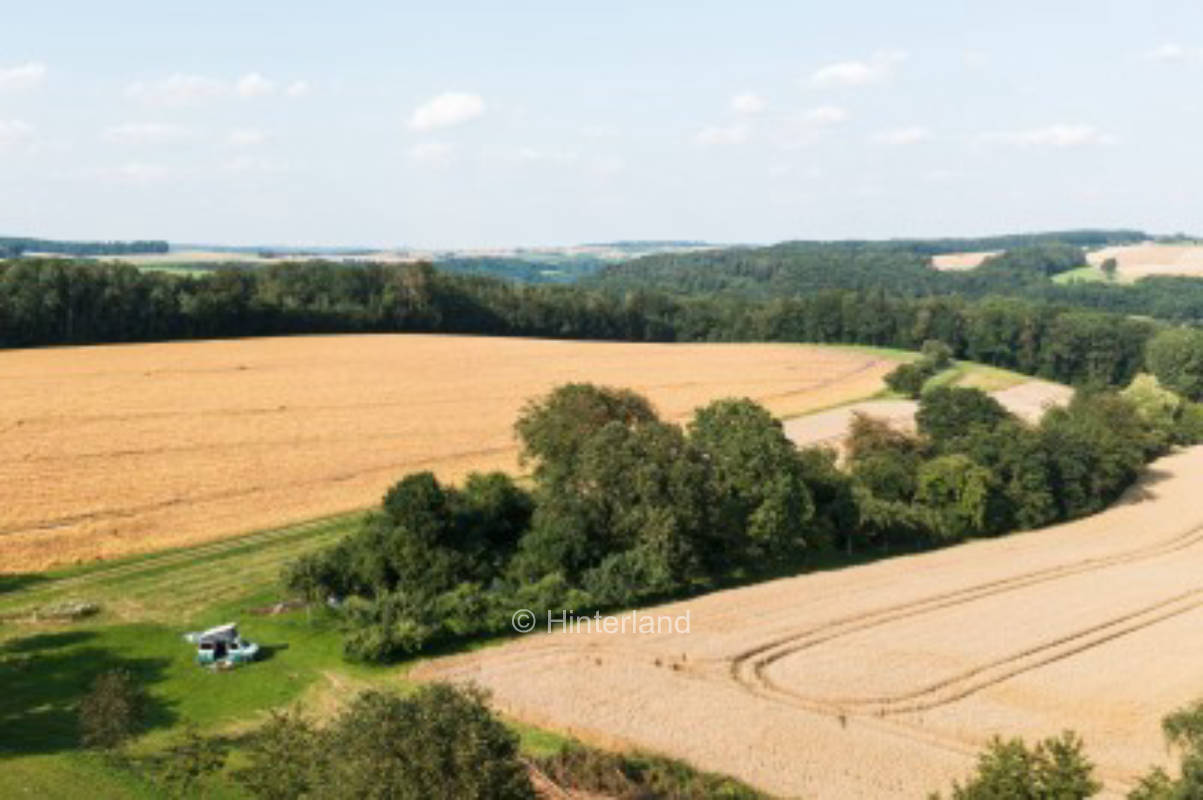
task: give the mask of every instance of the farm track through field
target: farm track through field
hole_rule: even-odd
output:
[[[765,672],[770,665],[794,654],[858,632],[1066,577],[1165,555],[1203,542],[1203,526],[1196,526],[1168,540],[1131,551],[1038,570],[900,604],[844,617],[766,642],[736,655],[730,666],[730,678],[757,693],[781,694],[810,705],[817,712],[836,715],[848,713],[837,698],[807,696],[779,686],[767,679]],[[920,708],[893,708],[891,704],[907,699],[907,694],[877,698],[878,706],[871,711],[879,715],[925,709],[957,700],[1018,673],[1058,659],[1048,658],[1039,664],[1019,665],[1009,673],[996,675],[995,679],[954,690],[951,686],[967,681],[1004,663],[1024,660],[1030,653],[1023,652],[994,663],[981,665],[965,673],[913,693],[917,695],[930,694],[944,688],[944,701],[927,703]],[[1140,625],[1122,632],[1127,633],[1161,620],[1166,615],[1157,615]],[[1147,608],[1135,616],[1141,616],[1179,598]],[[1063,658],[1087,648],[1071,648],[1057,658]],[[1126,619],[1122,617],[1107,621],[1103,627],[1111,627]],[[1054,641],[1035,649],[1047,650],[1064,642]],[[1092,631],[1079,631],[1072,638],[1081,638]],[[1183,614],[1196,606],[1191,605],[1174,612]],[[1091,645],[1095,646],[1116,636],[1108,636]],[[1201,589],[1189,593],[1193,598]]]
[[[840,708],[859,707],[859,712],[882,716],[927,710],[956,701],[1022,673],[1056,662],[1203,606],[1203,586],[1137,610],[984,664],[915,690],[872,698],[818,698],[821,702],[836,703]],[[777,691],[785,691],[798,697],[804,697],[784,689],[762,674],[763,684]]]

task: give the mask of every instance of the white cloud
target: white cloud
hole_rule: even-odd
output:
[[[623,171],[627,165],[624,159],[615,155],[606,155],[595,159],[592,164],[592,171],[597,174],[604,177],[614,175]]]
[[[1177,43],[1165,43],[1150,51],[1145,54],[1146,58],[1153,61],[1170,62],[1181,62],[1203,58],[1203,50],[1185,47]]]
[[[138,185],[146,185],[159,182],[167,178],[171,172],[165,167],[158,164],[138,162],[131,162],[118,166],[99,169],[95,172],[100,176],[117,182]]]
[[[238,79],[234,86],[235,93],[241,98],[251,98],[270,94],[275,91],[275,83],[257,72],[251,72]]]
[[[695,135],[695,142],[700,145],[705,146],[741,144],[746,141],[750,132],[748,126],[741,124],[737,124],[729,126],[711,126],[704,128]]]
[[[930,134],[926,128],[919,126],[910,126],[876,133],[871,137],[871,141],[877,144],[900,146],[914,144],[930,138]]]
[[[815,107],[794,115],[776,132],[775,139],[779,146],[788,150],[809,146],[820,140],[826,130],[843,122],[848,119],[848,112],[842,107],[830,105]]]
[[[222,167],[225,171],[238,174],[272,172],[279,172],[283,169],[280,164],[270,159],[261,156],[244,154],[233,157],[223,163]]]
[[[1024,147],[1047,147],[1063,149],[1114,144],[1118,140],[1113,135],[1106,133],[1091,125],[1058,123],[1043,127],[1024,130],[995,132],[985,134],[981,137],[984,142]]]
[[[286,97],[295,98],[305,97],[310,91],[310,86],[308,82],[304,80],[296,80],[289,84],[285,90]]]
[[[267,141],[268,136],[264,131],[253,129],[235,129],[228,134],[227,139],[227,143],[232,146],[237,147],[251,147],[263,144]]]
[[[149,104],[175,107],[191,105],[223,95],[227,89],[220,81],[204,76],[181,74],[177,73],[166,78],[150,82],[136,82],[129,85],[125,92],[128,97]]]
[[[42,83],[46,74],[46,66],[39,62],[29,62],[9,68],[0,68],[0,91],[16,91],[34,88]]]
[[[826,105],[813,108],[809,110],[803,115],[803,119],[807,122],[823,126],[835,124],[842,122],[847,119],[848,114],[845,109],[837,106]]]
[[[481,96],[474,93],[446,92],[433,98],[415,109],[409,123],[411,128],[419,131],[461,124],[482,115],[485,110],[485,103]]]
[[[190,133],[187,129],[177,125],[161,123],[127,123],[119,125],[111,126],[103,130],[102,137],[109,141],[125,144],[154,144],[178,140],[187,137]]]
[[[0,120],[0,153],[12,151],[31,145],[34,138],[35,130],[32,125],[21,120]]]
[[[578,159],[578,154],[570,151],[552,151],[529,147],[523,147],[517,151],[517,158],[522,161],[536,163],[551,163],[564,164],[573,162]]]
[[[756,114],[764,111],[767,106],[765,99],[761,96],[755,93],[749,92],[745,92],[736,95],[731,98],[730,104],[732,111],[741,114]]]
[[[407,150],[407,154],[410,160],[419,164],[435,166],[442,165],[450,162],[454,155],[454,148],[452,144],[434,141],[415,144]]]
[[[855,60],[832,63],[819,68],[810,77],[810,85],[819,88],[826,88],[842,86],[861,86],[884,82],[889,79],[908,56],[905,52],[896,50],[876,52],[869,60]]]

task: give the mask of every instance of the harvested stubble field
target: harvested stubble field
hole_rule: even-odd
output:
[[[629,387],[648,395],[665,417],[681,420],[699,405],[724,396],[750,396],[784,417],[869,396],[896,362],[871,350],[783,345],[636,344],[413,335],[303,337],[0,351],[0,574],[200,542],[374,504],[385,489],[407,471],[429,469],[452,481],[473,470],[517,468],[512,425],[524,402],[566,381],[585,381]]]
[[[1053,528],[726,591],[654,609],[659,614],[690,613],[690,634],[543,633],[500,647],[425,664],[419,677],[475,681],[492,690],[497,704],[512,715],[612,745],[629,744],[657,750],[733,775],[781,795],[830,798],[921,797],[971,770],[975,753],[993,733],[1039,738],[1071,727],[1083,734],[1110,796],[1122,794],[1150,764],[1169,762],[1158,725],[1161,716],[1201,695],[1198,666],[1203,657],[1203,510],[1197,499],[1203,446],[1157,461],[1121,503],[1102,514]]]
[[[915,429],[914,417],[919,405],[916,401],[900,399],[862,401],[786,420],[784,426],[786,434],[799,447],[822,446],[840,449],[849,429],[854,414],[859,412],[887,420],[894,426],[904,429]],[[1047,408],[1056,405],[1066,405],[1072,397],[1073,391],[1069,386],[1038,380],[1030,380],[990,393],[1008,410],[1031,423],[1037,421]]]
[[[1116,278],[1123,282],[1131,282],[1150,275],[1173,275],[1193,277],[1203,276],[1203,246],[1184,244],[1144,244],[1104,248],[1087,254],[1089,263],[1097,267],[1110,257],[1117,261]]]

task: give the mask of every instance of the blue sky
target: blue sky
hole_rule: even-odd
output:
[[[1196,2],[888,2],[496,3],[117,2],[19,4],[5,9],[0,59],[0,233],[86,238],[154,237],[189,242],[457,247],[558,244],[636,238],[763,242],[786,239],[970,234],[1083,226],[1135,226],[1158,232],[1203,231],[1198,187],[1203,186],[1203,4]]]

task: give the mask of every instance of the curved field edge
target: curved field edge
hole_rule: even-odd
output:
[[[1203,651],[1198,621],[1203,610],[1203,586],[1195,579],[1203,553],[1203,520],[1191,479],[1203,462],[1203,447],[1194,447],[1154,462],[1120,502],[1098,515],[1040,530],[887,559],[856,569],[817,572],[720,592],[645,610],[645,614],[693,614],[690,635],[541,634],[488,651],[424,663],[413,677],[475,681],[491,689],[503,710],[542,725],[668,752],[787,796],[859,797],[916,796],[965,774],[988,735],[1043,737],[1068,726],[1082,732],[1112,792],[1125,790],[1151,764],[1166,761],[1158,725],[1161,715],[1199,695],[1193,655]],[[985,616],[967,623],[971,611]]]
[[[252,528],[266,528],[375,503],[391,483],[407,472],[431,469],[443,480],[458,481],[471,471],[517,470],[517,446],[511,427],[524,402],[573,380],[626,386],[646,394],[668,420],[683,421],[698,407],[721,397],[749,396],[782,417],[871,396],[882,388],[881,378],[903,355],[870,349],[788,344],[644,344],[408,334],[382,334],[85,347],[0,352],[0,379],[7,385],[0,406],[0,480],[13,489],[0,513],[0,572],[25,572],[226,538]]]

